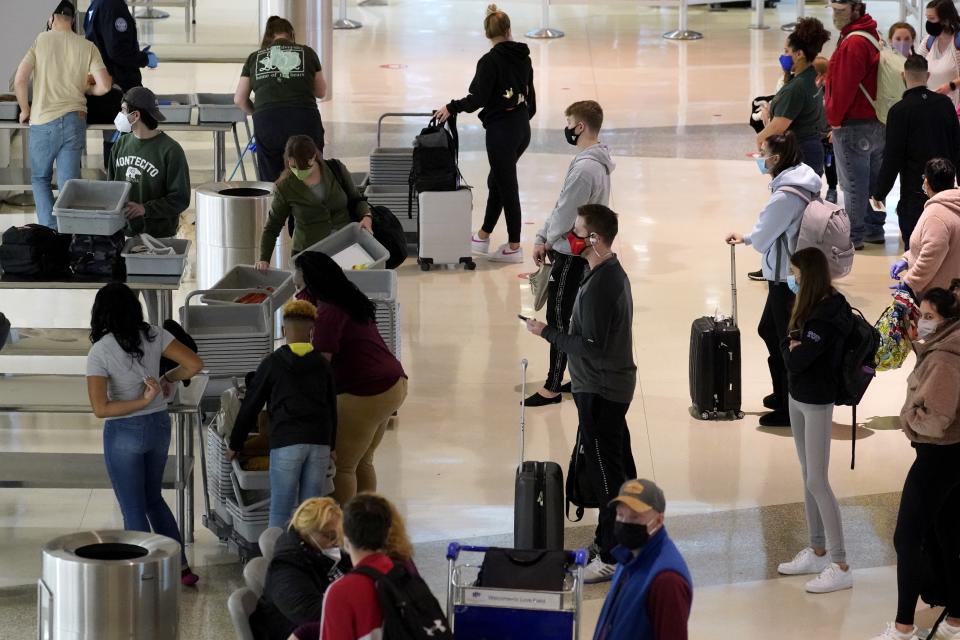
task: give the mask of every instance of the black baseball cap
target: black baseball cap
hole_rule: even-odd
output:
[[[61,1],[53,12],[56,16],[58,14],[73,19],[76,14],[76,6],[69,0],[61,0]]]
[[[144,111],[160,123],[166,120],[165,116],[160,112],[158,102],[154,93],[150,90],[144,87],[135,87],[128,90],[122,99],[127,105],[129,111]]]

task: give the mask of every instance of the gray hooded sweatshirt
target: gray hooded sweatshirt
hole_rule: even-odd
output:
[[[560,195],[544,226],[537,234],[536,244],[550,243],[553,250],[568,255],[573,255],[566,235],[573,228],[579,207],[588,204],[600,204],[608,207],[611,188],[610,183],[610,175],[615,167],[607,146],[597,143],[578,153],[572,160],[569,166]]]

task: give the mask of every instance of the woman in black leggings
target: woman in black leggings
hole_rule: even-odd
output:
[[[911,639],[918,633],[914,623],[914,615],[919,597],[934,590],[941,601],[929,604],[945,604],[947,615],[935,638],[960,638],[960,537],[957,532],[960,521],[960,397],[960,305],[955,290],[960,282],[954,279],[950,291],[940,288],[931,289],[924,294],[920,305],[921,317],[917,324],[917,340],[913,341],[918,361],[908,380],[907,398],[900,414],[902,428],[916,451],[916,458],[905,479],[893,542],[897,553],[898,608],[895,623],[888,623],[885,632],[874,639],[887,640]],[[927,564],[936,567],[935,577],[926,573]]]
[[[530,142],[530,120],[535,115],[536,107],[532,65],[527,44],[513,42],[509,17],[494,5],[489,5],[484,24],[486,36],[495,46],[479,60],[474,78],[465,98],[453,101],[436,111],[436,118],[442,123],[453,114],[480,110],[479,117],[486,130],[486,147],[490,168],[488,180],[488,198],[483,225],[472,238],[472,248],[475,253],[488,254],[491,261],[523,262],[520,244],[522,218],[517,176],[517,163]],[[494,253],[489,252],[490,236],[499,219],[501,211],[505,212],[509,240]]]

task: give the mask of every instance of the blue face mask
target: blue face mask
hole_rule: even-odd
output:
[[[756,163],[761,174],[768,174],[769,170],[766,164],[766,157],[759,157],[755,159]]]
[[[784,72],[789,73],[792,69],[794,65],[794,61],[791,55],[787,54],[781,54],[779,57],[779,63]]]
[[[793,294],[797,295],[799,294],[800,286],[793,274],[787,276],[786,282],[788,287]]]

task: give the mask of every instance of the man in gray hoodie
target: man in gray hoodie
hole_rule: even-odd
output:
[[[566,121],[565,135],[567,142],[577,148],[578,152],[569,165],[562,189],[554,208],[537,235],[533,256],[538,267],[548,256],[553,265],[549,284],[546,317],[548,326],[556,328],[560,333],[567,333],[574,304],[587,264],[586,260],[572,253],[567,235],[574,226],[579,206],[590,204],[609,205],[610,189],[610,175],[615,167],[607,146],[597,142],[604,115],[598,102],[589,100],[572,103],[565,111]],[[561,402],[561,391],[570,391],[569,383],[563,386],[562,381],[567,362],[567,355],[551,343],[549,369],[545,385],[525,400],[528,407],[553,404]]]

